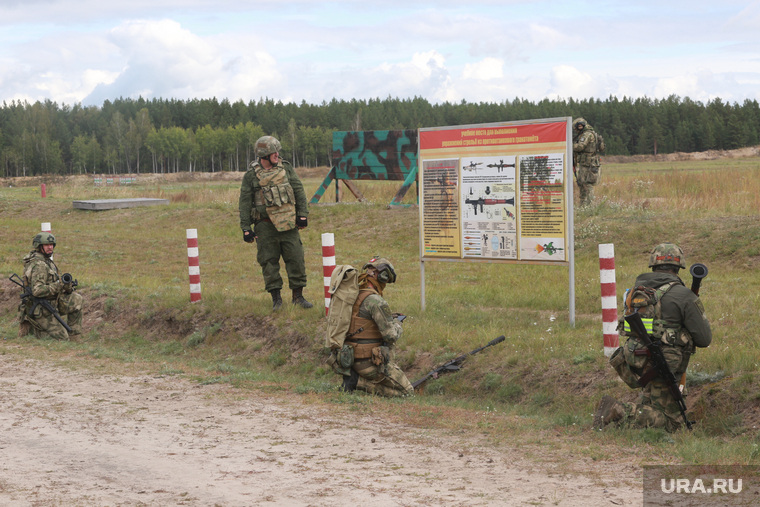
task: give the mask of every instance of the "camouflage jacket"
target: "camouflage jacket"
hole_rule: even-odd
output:
[[[52,259],[35,250],[26,255],[23,259],[24,267],[24,282],[32,288],[32,295],[39,298],[55,299],[62,289],[63,283],[60,278],[58,269]]]
[[[600,159],[596,152],[596,148],[597,142],[596,135],[592,127],[587,126],[579,136],[573,140],[573,152],[574,165],[588,166],[595,165],[600,165]]]
[[[705,313],[701,299],[685,286],[680,278],[676,275],[664,272],[647,272],[638,276],[634,286],[641,286],[656,288],[671,282],[678,282],[662,297],[661,304],[662,319],[667,322],[666,327],[683,328],[689,332],[695,346],[700,347],[706,347],[710,345],[712,338],[711,328]]]
[[[262,186],[257,175],[256,169],[260,167],[259,163],[254,162],[244,176],[242,182],[239,200],[239,208],[240,226],[243,231],[251,230],[255,215],[261,219],[268,219],[267,207],[257,195],[261,195]],[[295,216],[308,217],[308,208],[306,195],[302,184],[291,164],[282,160],[276,167],[283,167],[288,181],[295,197]]]
[[[383,338],[383,344],[392,348],[402,335],[402,326],[400,322],[394,318],[388,304],[380,294],[372,294],[363,301],[358,312],[358,317],[367,319],[371,319],[376,323]]]

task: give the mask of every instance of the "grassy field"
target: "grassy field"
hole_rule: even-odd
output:
[[[475,431],[497,442],[544,447],[594,459],[614,459],[624,453],[643,463],[760,464],[760,343],[753,328],[760,300],[760,158],[605,165],[594,205],[576,209],[576,323],[568,324],[568,269],[551,266],[426,262],[426,310],[421,311],[418,216],[417,207],[386,209],[400,184],[383,182],[357,182],[369,202],[357,204],[350,195],[336,205],[332,187],[311,211],[308,228],[302,233],[310,282],[305,294],[316,306],[308,311],[289,307],[274,316],[255,258],[255,247],[242,241],[236,210],[241,174],[142,176],[133,185],[97,187],[86,177],[46,181],[48,197],[40,198],[40,180],[4,180],[0,193],[0,352],[101,371],[138,371],[187,376],[203,383],[229,382],[245,390],[288,391],[302,396],[305,403],[323,403],[362,412],[382,411],[415,425]],[[598,243],[615,244],[618,296],[647,265],[650,247],[666,240],[682,245],[689,264],[702,261],[710,269],[700,291],[713,328],[713,345],[693,356],[687,378],[688,404],[698,421],[694,431],[671,435],[658,430],[592,430],[590,424],[595,405],[604,393],[632,401],[637,395],[618,380],[602,353]],[[461,372],[429,382],[423,394],[412,399],[388,400],[338,392],[339,378],[322,364],[324,326],[321,233],[335,233],[337,263],[360,265],[376,253],[391,258],[400,277],[385,293],[393,310],[409,314],[398,354],[399,363],[413,381],[436,365],[505,334],[507,341],[467,360]],[[74,342],[58,343],[16,337],[15,310],[19,294],[6,278],[13,272],[21,273],[21,262],[42,222],[50,222],[58,241],[55,257],[58,266],[78,279],[87,302],[84,335]],[[72,209],[71,200],[155,196],[171,200],[171,205],[95,212]],[[198,229],[203,301],[190,304],[185,231]],[[308,196],[313,195],[327,170],[302,172]],[[415,202],[413,186],[404,202]]]

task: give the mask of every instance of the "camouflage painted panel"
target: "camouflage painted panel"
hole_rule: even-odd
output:
[[[417,130],[409,129],[407,130],[334,132],[333,137],[333,154],[334,164],[337,169],[336,177],[340,179],[403,180],[412,170],[417,168],[418,136]]]

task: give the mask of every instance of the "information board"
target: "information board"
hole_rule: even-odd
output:
[[[512,262],[544,262],[565,265],[569,262],[568,248],[572,243],[568,238],[572,228],[569,224],[572,179],[568,177],[572,163],[569,147],[571,118],[552,119],[424,129],[419,130],[421,197],[420,208],[421,260],[482,260]]]

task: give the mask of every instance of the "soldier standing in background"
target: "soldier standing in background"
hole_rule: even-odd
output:
[[[578,187],[581,206],[589,205],[593,200],[593,187],[599,182],[601,165],[599,153],[604,150],[602,139],[583,118],[578,118],[573,121],[572,127],[573,131],[573,167]]]
[[[292,291],[292,303],[306,309],[314,306],[303,297],[303,290],[307,282],[304,253],[299,231],[307,227],[307,200],[303,186],[291,164],[280,159],[281,143],[273,136],[264,136],[256,141],[254,149],[258,160],[253,162],[243,178],[239,200],[239,216],[244,241],[251,243],[257,240],[257,260],[262,269],[266,290],[271,294],[274,312],[282,306],[281,290],[283,285],[279,261],[281,256],[285,264],[289,286]]]
[[[21,306],[19,337],[33,332],[37,338],[50,338],[60,340],[68,340],[70,335],[82,334],[82,317],[83,297],[73,290],[77,282],[64,274],[68,281],[64,283],[52,258],[56,242],[54,235],[48,232],[40,232],[33,239],[33,250],[23,258],[24,267],[23,276],[24,285],[30,288],[32,297],[26,298]],[[52,308],[57,310],[61,318],[66,320],[67,325],[72,329],[70,334],[46,307],[34,301],[35,298],[48,300]]]

